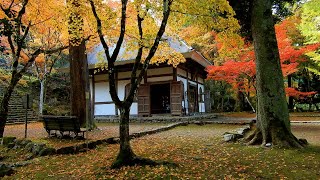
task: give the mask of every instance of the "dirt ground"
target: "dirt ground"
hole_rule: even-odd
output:
[[[27,137],[32,140],[36,141],[40,141],[50,145],[51,146],[57,148],[76,144],[83,143],[83,140],[65,139],[53,138],[49,138],[47,133],[44,128],[42,123],[38,122],[28,124],[28,132]],[[295,135],[299,138],[307,139],[309,143],[314,144],[320,145],[320,123],[292,123],[292,130]],[[88,141],[92,140],[96,140],[119,136],[119,130],[118,123],[97,123],[98,129],[93,131],[88,132],[86,136]],[[168,125],[168,123],[130,123],[130,133],[133,133],[152,129],[157,128],[161,126]],[[19,124],[17,125],[7,125],[5,129],[4,136],[13,136],[19,138],[24,138],[24,124]],[[308,121],[313,121],[318,120],[318,117],[301,117],[297,116],[294,118],[309,118]],[[227,126],[231,128],[237,129],[238,126],[229,125]],[[225,132],[214,132],[222,135]],[[244,113],[244,117],[248,117],[248,115]]]

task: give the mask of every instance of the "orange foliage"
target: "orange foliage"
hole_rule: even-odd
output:
[[[216,35],[217,46],[219,53],[221,50],[228,51],[223,53],[227,54],[233,52],[236,58],[235,59],[226,57],[224,58],[225,62],[220,66],[211,66],[207,68],[208,74],[208,79],[211,79],[220,81],[224,81],[232,85],[234,89],[248,92],[253,90],[256,72],[255,59],[254,51],[252,49],[252,45],[239,42],[238,43],[239,39],[235,40],[227,40]],[[305,53],[313,51],[319,48],[320,44],[313,44],[301,47],[294,46],[291,39],[289,38],[288,33],[293,28],[295,28],[295,24],[289,20],[285,20],[277,25],[275,27],[278,45],[283,76],[287,76],[294,73],[298,70],[299,63],[305,61],[303,56]],[[290,89],[286,89],[287,95],[291,96],[295,96],[300,98],[309,96],[315,94],[315,92],[301,92],[292,88],[288,88]]]
[[[289,87],[285,89],[286,93],[287,96],[291,96],[296,98],[303,99],[314,95],[318,93],[314,91],[308,92],[302,92],[294,88],[290,87]]]

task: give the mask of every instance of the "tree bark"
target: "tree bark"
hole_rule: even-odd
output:
[[[71,93],[71,116],[77,116],[79,120],[81,126],[84,127],[86,123],[86,93],[85,95],[86,90],[85,65],[87,60],[86,53],[86,49],[84,37],[83,32],[83,25],[84,27],[83,19],[81,15],[82,1],[72,0],[67,0],[67,4],[70,12],[68,24],[69,40],[70,48],[69,46],[70,66],[70,71]]]
[[[86,100],[85,91],[86,87],[85,84],[86,84],[84,75],[83,71],[85,71],[84,67],[86,59],[86,53],[85,55],[86,50],[84,41],[83,41],[77,46],[73,46],[71,45],[69,50],[70,54],[70,70],[71,92],[71,115],[73,116],[77,116],[81,125],[84,126],[86,122]]]
[[[13,76],[9,85],[5,90],[3,98],[1,102],[0,111],[0,138],[2,138],[4,133],[4,129],[6,124],[8,113],[8,108],[10,99],[13,92],[14,88],[20,79],[21,77],[20,73],[18,76]]]
[[[120,150],[116,159],[112,166],[113,168],[120,167],[124,165],[129,165],[133,164],[134,160],[136,157],[136,155],[134,154],[130,145],[129,126],[129,122],[130,106],[129,108],[121,107],[120,109],[119,107],[120,113],[120,124],[119,128],[120,136]]]
[[[270,0],[253,0],[252,21],[252,30],[253,36],[257,70],[257,95],[258,101],[257,110],[257,129],[251,138],[249,144],[261,143],[263,146],[267,143],[271,143],[274,145],[281,147],[291,147],[300,148],[304,146],[291,132],[288,108],[286,101],[284,90],[284,83],[280,63],[279,53],[276,39],[274,25],[272,17],[272,5]]]
[[[44,79],[42,80],[40,80],[40,88],[39,103],[39,115],[42,115],[43,114],[44,98],[45,94],[44,96],[45,89],[45,85],[46,81],[45,83],[46,80]]]

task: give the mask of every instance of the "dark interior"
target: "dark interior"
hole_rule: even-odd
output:
[[[161,114],[170,113],[170,84],[168,83],[164,84],[155,84],[150,86],[151,108],[151,113],[154,114]]]

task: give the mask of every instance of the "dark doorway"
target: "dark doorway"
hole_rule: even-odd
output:
[[[151,113],[154,114],[161,114],[170,113],[170,83],[165,83],[167,84],[155,84],[150,86],[151,104]]]
[[[197,90],[196,86],[195,86],[191,84],[189,84],[188,103],[189,101],[189,111],[190,115],[192,113],[198,112],[197,94]]]

